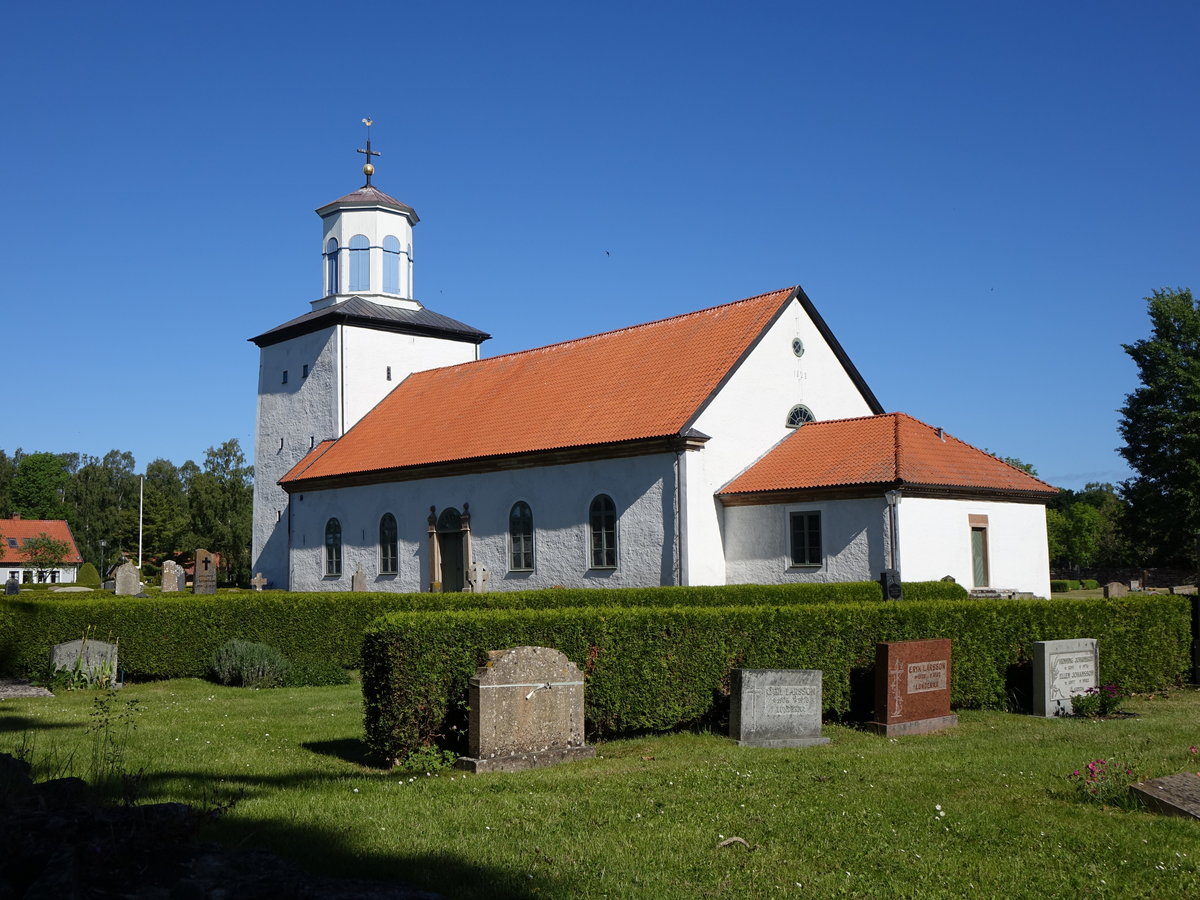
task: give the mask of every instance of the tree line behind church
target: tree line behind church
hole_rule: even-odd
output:
[[[136,563],[138,554],[139,480],[144,477],[143,560],[150,574],[167,559],[188,559],[197,547],[221,554],[222,580],[244,584],[249,580],[253,473],[236,438],[207,449],[202,465],[190,460],[177,466],[167,459],[154,459],[139,473],[132,453],[113,449],[101,457],[78,453],[55,453],[0,450],[0,535],[4,530],[4,520],[16,514],[25,519],[67,520],[83,559],[104,572],[124,555]]]

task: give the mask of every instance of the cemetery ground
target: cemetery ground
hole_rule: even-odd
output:
[[[939,734],[890,739],[838,724],[824,726],[832,744],[802,749],[748,749],[714,733],[681,733],[602,742],[596,759],[513,774],[468,775],[451,769],[385,770],[372,767],[363,746],[359,685],[252,690],[183,679],[132,685],[112,695],[83,690],[46,699],[0,700],[0,750],[30,758],[38,778],[84,775],[99,737],[111,740],[108,769],[144,770],[139,802],[181,801],[206,809],[237,801],[202,836],[243,849],[265,845],[316,873],[401,880],[455,897],[956,896],[960,895],[1166,897],[1200,896],[1200,822],[1081,801],[1067,775],[1096,759],[1117,760],[1150,777],[1200,769],[1200,691],[1188,688],[1131,700],[1126,708],[1140,715],[1114,720],[1048,719],[995,711],[961,710],[958,728]],[[95,732],[97,699],[109,704],[110,728]],[[120,714],[134,703],[133,729],[121,725]]]

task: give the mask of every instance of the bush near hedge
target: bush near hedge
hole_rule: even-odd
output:
[[[553,589],[536,591],[440,594],[225,592],[209,595],[171,594],[143,598],[117,597],[107,593],[84,595],[36,591],[0,601],[0,672],[24,675],[42,666],[52,645],[77,638],[90,626],[98,639],[120,642],[120,662],[128,677],[135,680],[204,676],[209,656],[227,640],[238,639],[271,644],[292,659],[319,656],[347,668],[358,666],[364,628],[381,615],[396,610],[466,610],[533,609],[610,606],[792,605],[840,600],[883,601],[879,584],[870,583],[754,585],[604,589]],[[966,591],[957,584],[935,582],[904,584],[905,600],[966,598]]]
[[[1187,664],[1191,614],[1185,598],[1157,596],[1113,599],[982,600],[966,603],[941,600],[897,603],[794,604],[790,606],[591,608],[424,613],[391,613],[372,625],[363,637],[362,668],[367,742],[383,759],[396,760],[462,733],[468,682],[489,651],[531,644],[559,648],[583,670],[587,679],[585,718],[590,735],[670,730],[720,718],[734,667],[821,669],[826,712],[838,717],[851,711],[851,671],[873,666],[876,642],[948,637],[953,640],[951,704],[967,708],[1004,708],[1009,705],[1009,668],[1030,663],[1034,641],[1088,637],[1099,639],[1102,683],[1116,683],[1131,691],[1155,690],[1179,682]]]

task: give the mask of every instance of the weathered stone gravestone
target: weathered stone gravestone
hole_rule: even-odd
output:
[[[1170,587],[1169,590],[1170,594],[1175,595],[1193,595],[1197,594],[1197,585],[1179,585]]]
[[[126,560],[116,571],[114,580],[115,586],[115,593],[120,596],[132,596],[141,592],[142,588],[138,568]]]
[[[1033,667],[1034,683],[1034,715],[1047,717],[1071,715],[1073,711],[1071,697],[1098,686],[1098,645],[1094,638],[1035,642]]]
[[[351,592],[365,592],[367,588],[366,585],[366,575],[359,566],[351,577]]]
[[[18,594],[20,590],[19,583],[14,575],[10,575],[5,584],[5,594],[10,596]]]
[[[734,669],[732,677],[729,735],[741,746],[764,747],[803,747],[827,743],[831,740],[821,736],[822,694],[822,674],[820,670],[766,670]]]
[[[51,671],[77,671],[90,682],[114,687],[117,683],[118,673],[118,647],[114,644],[84,638],[54,645],[50,652]]]
[[[948,638],[930,640],[877,643],[875,679],[875,721],[867,723],[868,729],[887,736],[928,733],[957,725],[957,716],[950,712],[951,664],[951,642]]]
[[[477,593],[486,593],[487,585],[490,579],[490,571],[480,563],[475,563],[468,569],[467,580],[470,592]]]
[[[217,576],[216,556],[205,549],[197,549],[195,553],[195,559],[193,581],[193,591],[194,595],[207,594],[215,594],[216,590]]]
[[[263,589],[269,582],[261,572],[258,572],[250,581],[251,584],[256,592],[261,592]]]
[[[1128,596],[1129,592],[1129,588],[1124,583],[1118,582],[1112,582],[1104,586],[1104,598],[1116,598]]]
[[[1131,786],[1131,791],[1142,799],[1149,808],[1162,814],[1200,819],[1200,776],[1190,772],[1140,782]]]
[[[167,593],[178,592],[184,590],[186,581],[186,574],[182,567],[172,560],[168,560],[163,563],[161,577],[161,593]]]
[[[457,759],[456,767],[474,772],[507,772],[593,757],[595,749],[584,744],[584,682],[582,673],[562,652],[551,648],[529,646],[490,652],[488,664],[479,668],[470,682],[469,695],[470,712],[468,742],[470,756]]]

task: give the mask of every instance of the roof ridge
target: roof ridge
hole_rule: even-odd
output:
[[[482,363],[530,354],[589,341],[600,338],[644,329],[649,327],[686,319],[763,299],[769,296],[788,293],[795,290],[796,286],[789,287],[771,291],[734,301],[684,313],[604,331],[530,348],[519,350],[444,367],[438,369],[455,368],[462,366],[473,366]]]

